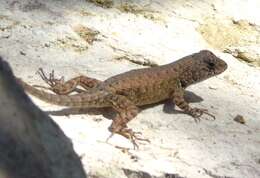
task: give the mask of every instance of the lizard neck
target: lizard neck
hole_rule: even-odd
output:
[[[189,70],[182,70],[181,72],[180,70],[179,78],[182,88],[186,88],[191,85],[195,83],[196,83],[193,78],[192,72]]]
[[[200,75],[198,71],[192,65],[184,63],[186,62],[187,61],[182,61],[183,63],[179,63],[172,65],[169,66],[173,72],[173,74],[171,75],[175,76],[177,75],[182,87],[183,88],[187,88],[187,87],[200,81],[201,81]]]

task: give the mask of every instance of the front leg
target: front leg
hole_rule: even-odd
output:
[[[128,139],[130,139],[134,146],[134,148],[138,148],[138,146],[136,142],[136,140],[146,141],[149,142],[149,141],[150,140],[141,138],[138,136],[142,134],[139,132],[135,132],[131,129],[127,128],[127,123],[135,117],[139,112],[139,108],[136,106],[129,100],[124,96],[118,95],[112,95],[107,98],[110,102],[111,102],[112,106],[118,113],[114,119],[109,129],[112,133],[111,137],[114,133],[120,134]]]
[[[178,85],[172,95],[173,100],[176,105],[186,113],[192,116],[195,120],[195,122],[196,122],[200,121],[200,117],[204,114],[206,114],[213,118],[213,120],[215,120],[215,116],[209,113],[208,113],[207,109],[195,108],[191,108],[187,102],[185,101],[184,96],[184,89],[182,88],[180,83],[178,83]]]
[[[49,77],[46,76],[42,68],[40,68],[38,72],[38,73],[43,80],[49,85],[49,87],[45,87],[36,85],[35,87],[39,87],[43,88],[48,89],[59,95],[67,95],[73,92],[73,91],[80,92],[88,90],[88,89],[96,87],[102,81],[100,81],[96,79],[85,76],[79,76],[71,79],[67,81],[64,81],[64,77],[62,77],[59,79],[55,78],[54,73],[54,71],[52,71],[49,75]],[[81,90],[76,87],[80,86],[84,88],[86,90]]]

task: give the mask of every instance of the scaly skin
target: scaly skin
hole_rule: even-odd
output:
[[[215,118],[214,116],[208,113],[206,109],[192,108],[190,106],[183,98],[184,89],[191,85],[219,74],[225,71],[227,67],[226,63],[207,49],[183,58],[175,62],[166,65],[150,68],[140,69],[134,70],[114,76],[102,82],[102,81],[84,76],[77,77],[65,82],[63,78],[55,80],[53,72],[50,75],[48,79],[40,68],[40,74],[43,80],[51,87],[47,88],[57,94],[51,94],[31,86],[19,79],[18,80],[27,92],[47,102],[64,106],[85,108],[86,107],[93,107],[97,108],[104,107],[113,107],[118,113],[116,117],[109,128],[112,133],[117,133],[131,139],[135,146],[137,146],[134,139],[141,140],[132,130],[127,128],[127,123],[135,117],[139,111],[138,106],[140,106],[155,103],[168,99],[172,99],[178,107],[188,114],[195,118],[197,122],[202,114],[207,114]],[[76,91],[78,85],[82,86],[85,90],[81,91],[77,94],[69,95],[71,92]]]

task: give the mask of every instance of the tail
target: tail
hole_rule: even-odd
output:
[[[81,93],[73,95],[58,95],[49,93],[42,90],[40,90],[30,85],[18,78],[17,77],[17,81],[25,90],[25,91],[34,96],[48,103],[63,106],[86,108],[95,108],[106,107],[110,106],[110,103],[104,99],[109,93],[107,92],[102,91],[88,92]]]

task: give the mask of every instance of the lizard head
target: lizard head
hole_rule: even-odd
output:
[[[210,51],[206,50],[203,50],[198,53],[196,53],[193,57],[200,67],[202,74],[202,75],[206,75],[206,78],[217,75],[223,72],[227,69],[227,65],[226,62],[219,58],[214,54]]]
[[[219,74],[223,72],[227,69],[227,65],[226,62],[219,58],[214,54],[211,52],[207,50],[203,50],[199,52],[192,55],[191,56],[193,60],[188,64],[188,70],[187,70],[189,74],[186,74],[186,76],[188,75],[191,77],[187,77],[190,78],[183,81],[182,80],[184,87],[204,80]]]

